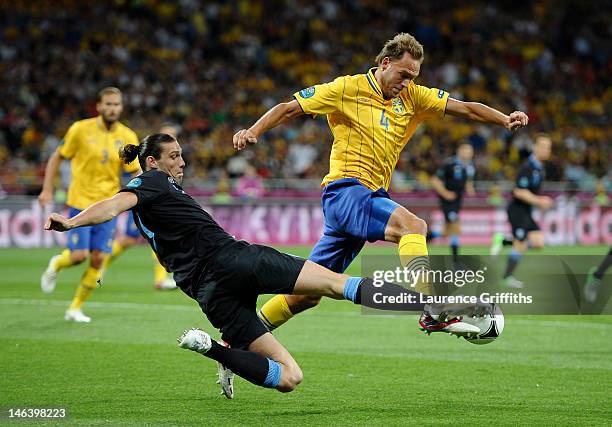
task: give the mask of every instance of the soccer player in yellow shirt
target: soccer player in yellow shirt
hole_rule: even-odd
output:
[[[122,95],[119,89],[109,86],[100,91],[96,107],[99,115],[93,118],[77,121],[70,127],[61,145],[50,158],[46,167],[43,187],[38,199],[42,207],[53,200],[53,182],[57,174],[62,159],[69,159],[71,163],[71,180],[68,191],[67,203],[70,217],[76,216],[80,212],[91,205],[112,196],[120,190],[121,169],[134,174],[141,172],[137,161],[124,166],[118,156],[119,149],[126,144],[138,144],[137,134],[118,121],[123,110]],[[65,268],[82,263],[89,257],[91,262],[81,278],[79,286],[72,302],[65,314],[65,320],[79,322],[90,322],[91,318],[83,314],[81,307],[96,287],[101,275],[104,259],[110,252],[116,220],[106,223],[75,230],[67,235],[67,249],[60,254],[52,257],[46,270],[41,277],[41,288],[46,294],[55,290],[58,272]]]
[[[387,192],[392,174],[400,154],[420,123],[429,120],[441,119],[447,114],[479,122],[497,125],[513,130],[527,125],[529,119],[525,113],[516,111],[508,115],[480,103],[455,100],[444,90],[422,86],[416,83],[424,57],[423,46],[410,34],[400,33],[386,43],[376,58],[376,67],[363,74],[338,77],[333,82],[313,86],[295,93],[292,101],[278,104],[267,112],[249,128],[238,131],[233,138],[234,147],[240,151],[250,144],[255,144],[260,135],[284,122],[305,114],[313,116],[325,114],[334,138],[330,158],[330,170],[323,180],[322,202],[325,221],[323,235],[312,250],[309,259],[336,272],[343,272],[357,255],[367,241],[386,240],[397,244],[401,262],[407,269],[429,268],[426,240],[426,222],[392,200]],[[318,304],[320,297],[278,295],[266,303],[260,311],[260,317],[270,329],[276,328],[298,313]],[[439,323],[434,313],[424,312],[419,321],[421,329],[427,332],[439,331],[452,333],[458,318]],[[429,283],[419,283],[416,289],[422,292],[432,292]]]

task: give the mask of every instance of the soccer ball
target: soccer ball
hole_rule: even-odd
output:
[[[493,304],[493,310],[491,315],[486,315],[483,317],[464,317],[461,321],[478,327],[479,327],[481,332],[478,335],[469,337],[464,337],[466,340],[472,343],[481,345],[491,343],[500,336],[504,328],[505,321],[504,320],[504,316],[500,308],[497,304]]]

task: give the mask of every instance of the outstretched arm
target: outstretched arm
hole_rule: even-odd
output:
[[[121,192],[111,198],[103,200],[92,205],[74,217],[69,219],[55,213],[50,215],[45,224],[45,230],[54,230],[63,232],[74,228],[98,224],[111,220],[122,212],[130,209],[137,204],[138,200],[137,196],[133,193],[127,192]]]
[[[257,143],[257,138],[266,131],[275,127],[282,123],[304,114],[304,113],[298,102],[295,99],[286,103],[281,103],[272,108],[259,118],[255,124],[248,129],[242,129],[235,134],[233,138],[233,144],[235,149],[240,150],[246,148],[247,143],[253,144]]]
[[[523,112],[517,111],[507,115],[495,109],[483,104],[475,102],[464,102],[452,98],[448,98],[448,102],[446,108],[446,112],[451,115],[468,119],[479,122],[498,125],[502,126],[509,130],[516,130],[527,125],[529,120],[527,115]]]

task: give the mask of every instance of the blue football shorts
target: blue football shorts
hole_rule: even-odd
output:
[[[96,250],[108,253],[112,252],[113,235],[115,230],[116,222],[116,217],[110,221],[92,226],[88,226],[72,229],[67,232],[67,248],[72,251],[77,250]],[[69,217],[72,218],[82,211],[71,207],[69,209]]]
[[[324,227],[323,234],[311,252],[309,259],[336,272],[344,272],[363,247],[366,241],[374,241],[384,240],[384,233],[388,220],[395,209],[401,205],[391,200],[388,192],[381,188],[376,191],[371,190],[352,177],[333,181],[324,188],[322,196],[322,204],[324,216]]]

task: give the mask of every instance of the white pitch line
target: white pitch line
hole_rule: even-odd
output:
[[[171,304],[151,304],[118,302],[99,302],[94,301],[86,303],[89,307],[100,308],[139,310],[145,310],[180,311],[190,312],[199,308],[196,306],[191,306]],[[5,305],[23,305],[46,306],[66,306],[70,303],[68,301],[54,300],[26,299],[4,298],[0,298],[0,304]]]

